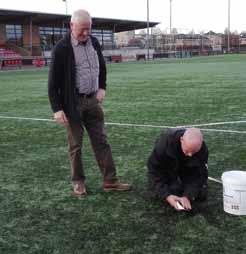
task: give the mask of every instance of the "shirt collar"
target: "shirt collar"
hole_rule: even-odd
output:
[[[71,43],[73,46],[77,46],[81,45],[78,40],[74,38],[72,34],[71,35]],[[90,39],[89,37],[88,40],[84,43],[82,44],[84,45],[88,44],[87,43]]]

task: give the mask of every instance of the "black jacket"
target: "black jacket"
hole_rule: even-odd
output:
[[[49,72],[48,85],[48,93],[51,106],[54,113],[60,110],[63,110],[68,118],[70,118],[76,121],[80,119],[76,108],[78,101],[78,97],[76,89],[75,80],[75,59],[71,42],[71,35],[67,34],[65,38],[62,39],[57,43],[52,52],[52,58]],[[99,61],[99,88],[106,89],[106,67],[104,59],[102,54],[100,45],[98,41],[95,37],[91,36],[92,44],[97,53]]]
[[[184,187],[184,191],[183,195],[188,197],[190,199],[196,198],[201,187],[205,184],[207,184],[208,173],[207,169],[208,155],[208,150],[206,144],[203,142],[202,146],[199,152],[198,152],[191,157],[185,156],[181,148],[180,137],[184,135],[185,129],[183,128],[177,129],[169,129],[166,133],[163,132],[160,137],[156,142],[155,146],[148,160],[147,167],[148,165],[148,172],[149,182],[152,188],[157,196],[164,199],[171,194],[169,187],[169,183],[182,180],[181,181]]]

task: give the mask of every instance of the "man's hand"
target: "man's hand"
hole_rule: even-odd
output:
[[[183,206],[185,210],[191,210],[192,209],[190,201],[187,197],[181,197],[179,202],[180,202],[182,206]]]
[[[171,206],[177,210],[179,211],[180,210],[177,206],[177,202],[179,202],[184,208],[184,209],[188,211],[192,209],[191,206],[191,204],[188,198],[186,197],[179,197],[175,195],[169,195],[166,199],[166,200],[170,205]]]
[[[97,92],[97,93],[96,97],[99,102],[102,103],[105,97],[105,90],[103,89],[99,89]]]
[[[68,120],[64,112],[64,111],[61,110],[59,111],[55,113],[54,112],[54,117],[55,121],[59,123],[65,125],[63,126],[67,126],[68,122]]]
[[[177,207],[176,203],[179,202],[180,199],[181,198],[175,195],[169,195],[166,199],[166,200],[170,205],[171,206],[177,210],[178,210]]]

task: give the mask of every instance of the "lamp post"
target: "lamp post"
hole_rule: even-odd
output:
[[[147,0],[147,60],[149,60],[149,0]]]
[[[65,9],[66,11],[65,13],[67,16],[68,12],[67,0],[63,0],[61,1],[65,2]]]
[[[227,38],[228,40],[228,46],[227,44],[228,47],[227,52],[229,55],[230,49],[230,0],[228,0],[228,30],[227,28],[228,32],[227,30],[228,34]]]
[[[170,0],[170,34],[171,48],[171,52],[173,50],[174,42],[174,35],[172,29],[172,0]]]
[[[64,28],[65,30],[65,22],[66,18],[65,17],[62,23],[62,37],[65,37]],[[65,2],[65,13],[67,16],[68,12],[67,0],[63,0],[61,1]]]
[[[170,35],[172,32],[172,0],[170,0]]]

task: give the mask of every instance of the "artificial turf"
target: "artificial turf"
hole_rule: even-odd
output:
[[[194,206],[192,213],[179,213],[156,200],[150,199],[146,190],[146,162],[156,138],[166,127],[107,125],[108,138],[111,145],[119,176],[122,180],[133,184],[133,191],[125,193],[103,193],[101,186],[101,177],[87,138],[84,144],[84,155],[89,195],[85,198],[77,198],[71,195],[70,173],[67,151],[66,133],[63,127],[53,122],[0,118],[0,254],[24,253],[99,254],[184,254],[207,254],[220,253],[241,254],[246,253],[246,217],[227,214],[223,210],[222,185],[214,182],[209,182],[209,196],[207,202]],[[246,55],[227,55],[221,56],[200,57],[185,59],[170,59],[146,62],[109,64],[107,95],[104,103],[105,119],[107,123],[136,124],[141,125],[174,126],[223,122],[236,122],[219,125],[201,127],[210,152],[209,161],[209,175],[218,179],[225,170],[246,170],[246,135],[244,122],[246,115],[245,85],[246,75],[245,69]],[[52,115],[47,96],[47,69],[0,72],[0,116],[51,119]]]

